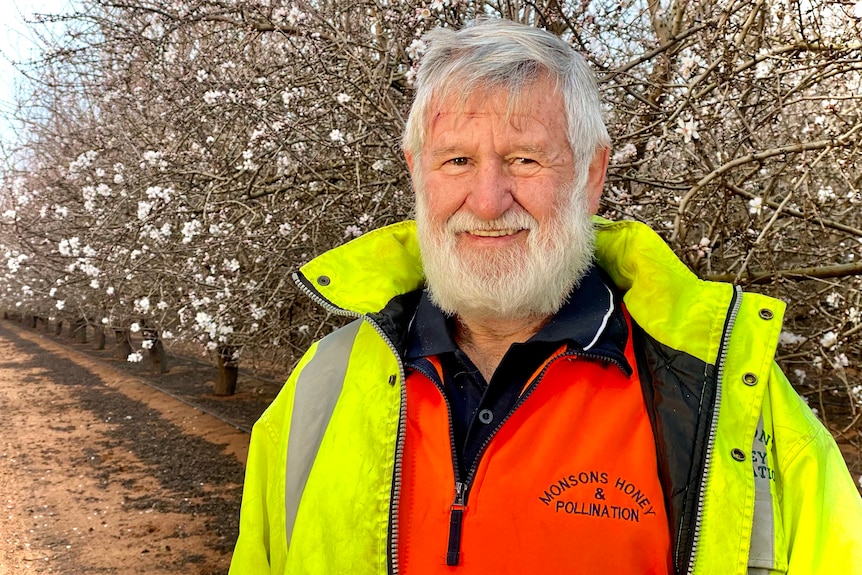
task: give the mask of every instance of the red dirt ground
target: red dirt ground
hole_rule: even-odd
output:
[[[156,391],[140,380],[29,330],[4,322],[0,331],[0,411],[3,415],[3,430],[0,434],[0,501],[4,507],[0,533],[0,575],[28,573],[95,574],[174,574],[209,575],[226,573],[236,534],[243,466],[247,451],[248,435],[215,418]]]

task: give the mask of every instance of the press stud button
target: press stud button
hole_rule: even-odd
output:
[[[317,278],[317,283],[321,286],[328,286],[331,282],[330,278],[326,275],[322,275]]]
[[[731,455],[733,459],[739,462],[743,462],[746,458],[745,454],[742,450],[738,448],[735,448],[731,450]]]
[[[484,424],[490,424],[493,420],[493,411],[486,409],[484,409],[479,412],[479,420]]]
[[[759,315],[762,319],[766,320],[770,320],[773,319],[774,315],[772,311],[768,309],[764,308],[759,311]]]
[[[744,383],[749,386],[753,386],[757,384],[759,378],[753,373],[749,372],[744,374],[742,378]]]

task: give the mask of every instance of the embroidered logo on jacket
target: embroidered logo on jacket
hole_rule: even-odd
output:
[[[567,475],[550,484],[538,497],[539,501],[554,512],[576,516],[586,516],[633,522],[639,522],[647,517],[656,515],[653,502],[657,501],[634,483],[621,476],[612,475],[604,471],[589,470]]]

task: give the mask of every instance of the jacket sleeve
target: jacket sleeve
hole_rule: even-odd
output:
[[[245,476],[240,517],[239,535],[232,558],[229,575],[267,575],[283,572],[286,557],[284,495],[286,452],[297,378],[306,364],[313,355],[316,348],[315,343],[301,360],[278,395],[254,425],[251,436]]]
[[[773,407],[781,406],[789,416],[786,421],[775,420],[776,434],[786,425],[795,429],[783,435],[787,439],[780,448],[779,460],[783,462],[778,471],[782,474],[781,517],[787,552],[788,575],[842,574],[847,575],[862,575],[862,500],[834,438],[792,388],[778,367],[774,365],[770,390]]]
[[[231,562],[229,575],[267,575],[271,574],[270,559],[270,520],[267,502],[267,479],[269,475],[270,455],[275,448],[267,428],[267,421],[259,420],[254,427],[249,448],[240,517],[240,531]]]

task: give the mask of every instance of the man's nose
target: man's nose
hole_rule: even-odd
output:
[[[513,193],[514,181],[502,163],[490,163],[480,167],[476,172],[474,181],[466,201],[466,206],[475,216],[485,220],[493,220],[503,215],[514,203]]]

